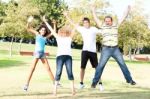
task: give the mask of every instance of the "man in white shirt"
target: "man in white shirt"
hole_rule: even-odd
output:
[[[83,26],[79,26],[79,25],[74,23],[70,18],[66,12],[64,14],[70,23],[76,28],[79,33],[81,33],[83,40],[83,45],[81,57],[81,65],[80,78],[81,82],[80,80],[80,89],[84,88],[84,83],[83,83],[85,71],[85,69],[88,61],[89,59],[93,68],[97,68],[96,67],[98,64],[98,62],[96,50],[96,36],[98,32],[99,34],[99,30],[95,27],[90,26],[90,21],[87,17],[83,18],[82,23],[83,21]],[[100,82],[101,90],[103,90],[102,87],[102,82]]]

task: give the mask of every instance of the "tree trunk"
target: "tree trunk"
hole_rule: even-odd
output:
[[[130,44],[129,46],[129,58],[131,62],[132,60],[132,52],[131,54],[132,48]]]
[[[9,54],[10,57],[12,57],[12,49],[14,37],[12,37],[10,45]]]
[[[19,46],[19,51],[20,53],[21,49],[22,42],[24,38],[21,38]]]

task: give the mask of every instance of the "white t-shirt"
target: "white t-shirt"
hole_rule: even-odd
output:
[[[57,56],[64,55],[70,55],[71,57],[71,44],[72,40],[71,37],[64,37],[58,36],[56,37],[57,43],[57,47],[58,45],[57,50]]]
[[[100,30],[99,30],[95,27],[86,28],[82,26],[78,26],[77,29],[78,32],[81,33],[83,40],[83,46],[82,50],[85,51],[96,52],[96,36],[99,32],[100,34]]]

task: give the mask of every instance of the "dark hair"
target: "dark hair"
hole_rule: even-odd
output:
[[[86,17],[84,17],[82,21],[88,21],[90,24],[90,19]]]
[[[46,31],[44,35],[42,36],[46,37],[49,33],[50,35],[50,33],[46,25],[44,24],[42,24],[42,26],[41,24],[37,30],[38,32],[43,28],[45,28],[45,32]]]
[[[110,18],[112,22],[113,20],[114,19],[110,16],[105,16],[104,20],[104,22],[106,18]]]

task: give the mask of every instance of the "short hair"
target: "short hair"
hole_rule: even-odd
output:
[[[82,21],[88,21],[90,24],[90,19],[86,17],[84,17]]]
[[[114,19],[110,16],[105,16],[104,20],[104,22],[106,18],[110,18],[112,22],[113,20]]]

